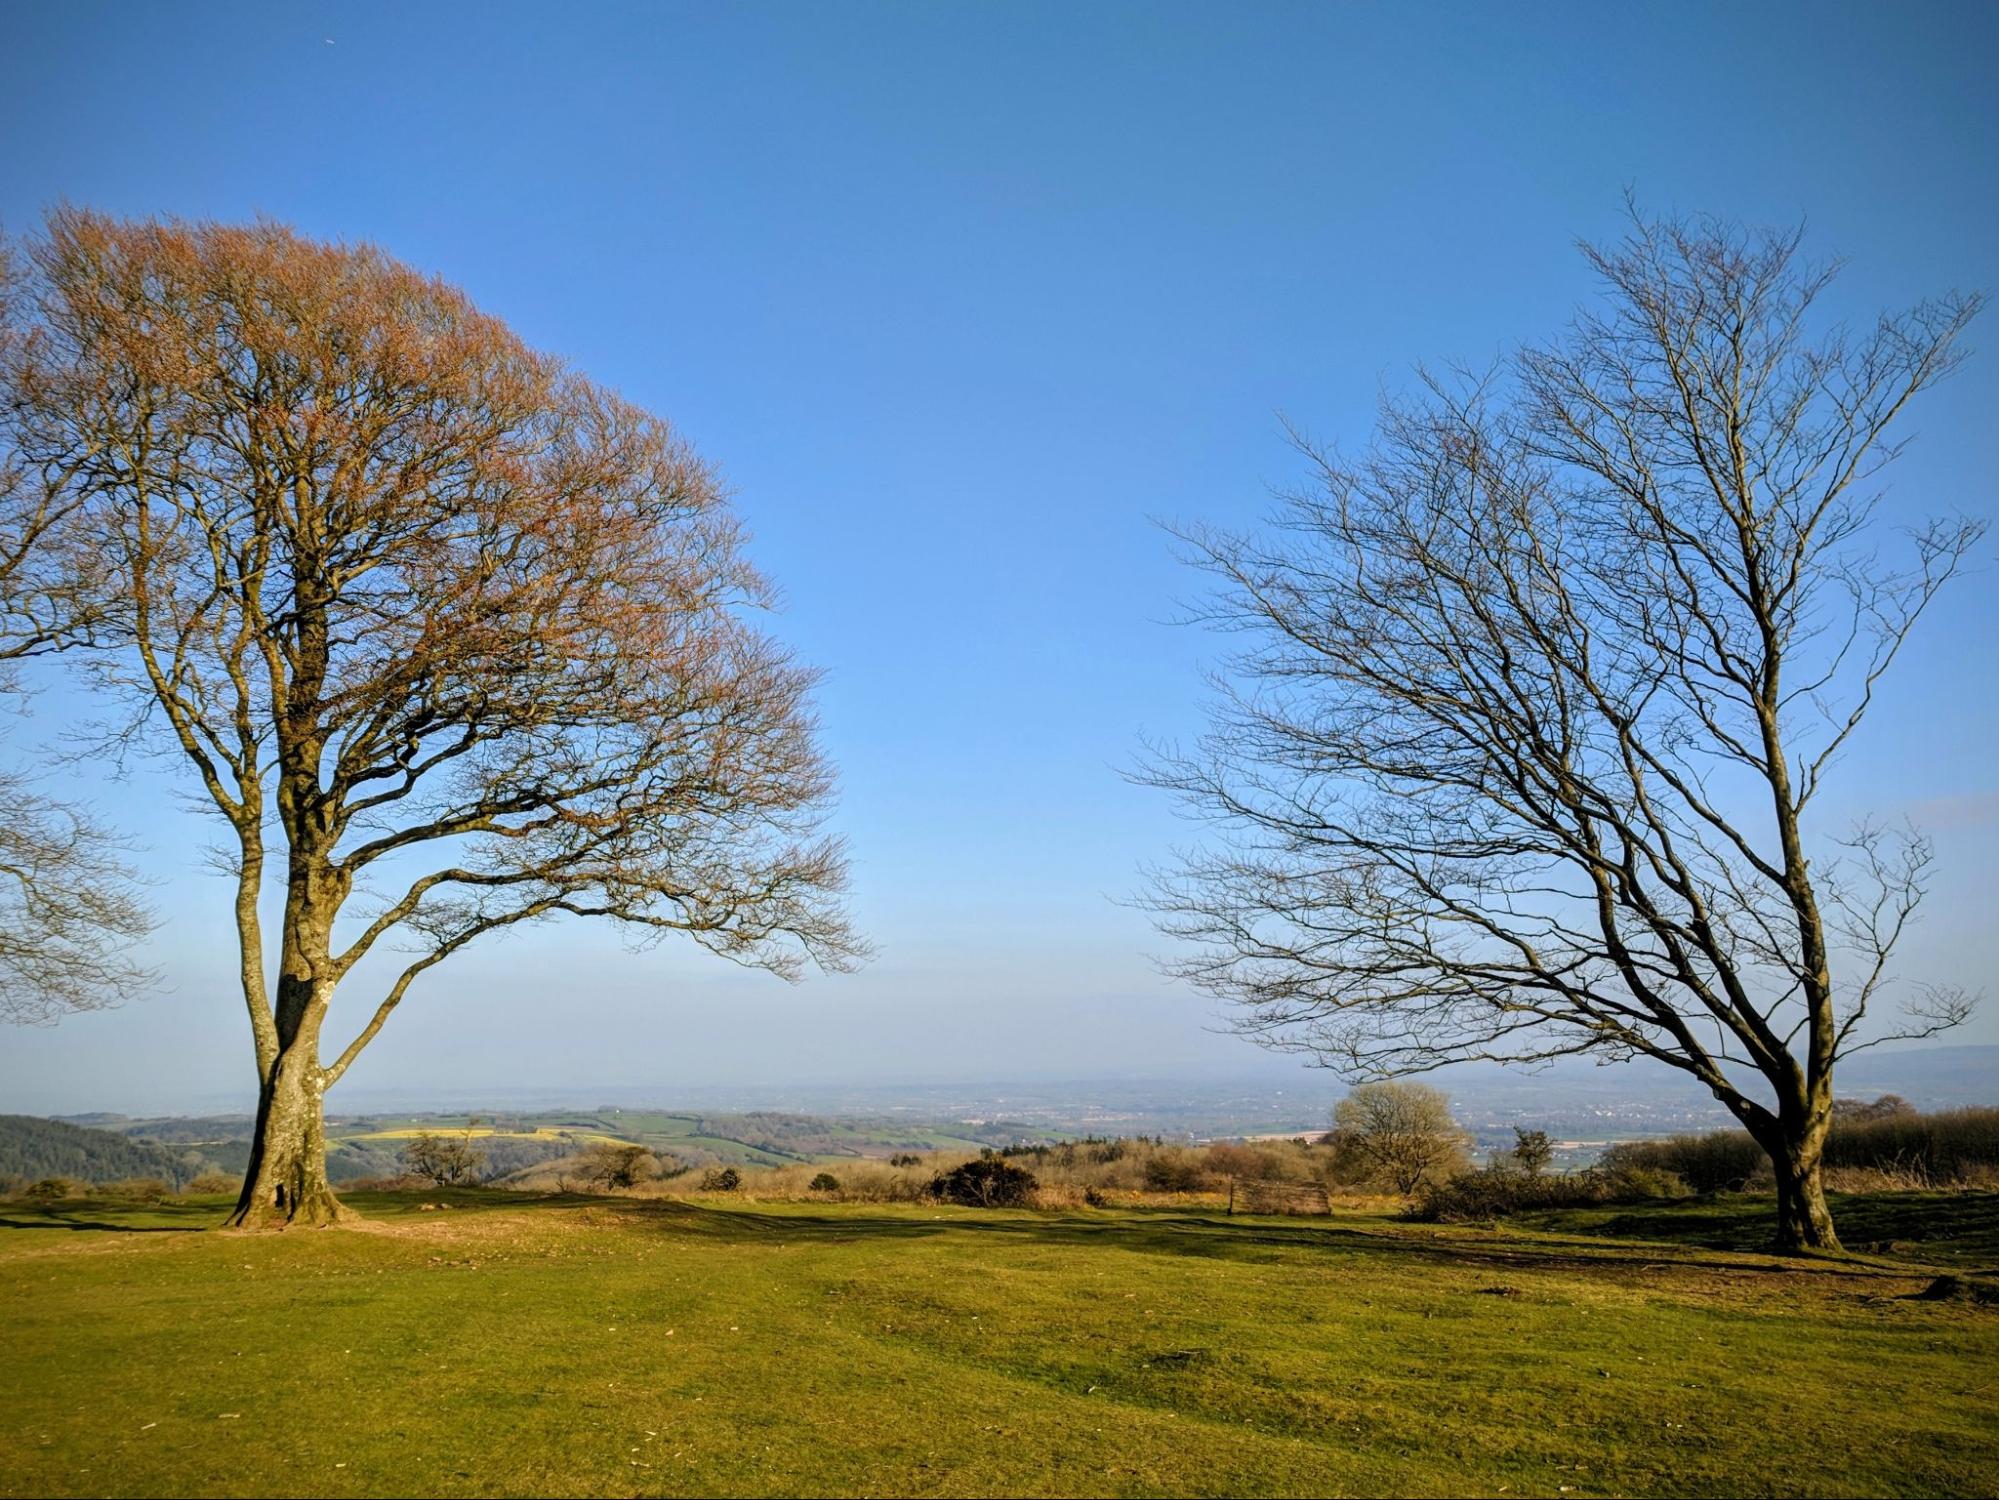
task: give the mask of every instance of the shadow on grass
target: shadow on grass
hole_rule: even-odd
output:
[[[153,1223],[88,1216],[117,1211],[122,1205],[91,1204],[74,1207],[14,1208],[0,1213],[0,1230],[58,1230],[133,1233],[194,1233],[221,1226],[221,1221],[210,1206],[184,1208],[180,1206],[134,1210],[156,1216],[170,1216],[183,1222]]]
[[[1850,1252],[1883,1256],[1928,1265],[1939,1259],[1999,1261],[1999,1192],[1973,1191],[1827,1195],[1839,1237]],[[1769,1196],[1731,1194],[1701,1200],[1645,1206],[1561,1211],[1519,1216],[1520,1225],[1613,1240],[1661,1240],[1723,1252],[1757,1248],[1769,1238],[1774,1203]]]
[[[1383,1220],[1368,1228],[1308,1221],[1294,1223],[1159,1211],[1117,1211],[1101,1215],[954,1212],[938,1218],[726,1208],[655,1199],[611,1201],[624,1218],[656,1221],[661,1229],[735,1243],[895,1241],[964,1233],[1036,1246],[1096,1248],[1255,1262],[1291,1253],[1497,1268],[1631,1272],[1635,1247],[1584,1235],[1497,1238],[1493,1231],[1451,1230]],[[1908,1272],[1839,1260],[1763,1258],[1748,1260],[1685,1251],[1704,1247],[1655,1243],[1641,1253],[1645,1269],[1681,1268],[1786,1275],[1824,1273],[1864,1279],[1905,1277]],[[581,1200],[607,1206],[606,1200]]]
[[[362,1192],[343,1196],[361,1215],[409,1222],[429,1207],[465,1212],[612,1213],[625,1226],[739,1244],[896,1242],[959,1234],[1027,1248],[1095,1248],[1256,1263],[1297,1256],[1526,1270],[1540,1268],[1628,1275],[1636,1269],[1891,1278],[1999,1259],[1999,1193],[1839,1195],[1832,1206],[1849,1249],[1899,1263],[1833,1258],[1785,1258],[1765,1254],[1774,1217],[1768,1197],[1732,1196],[1714,1200],[1526,1215],[1495,1228],[1443,1227],[1398,1220],[1272,1219],[1162,1208],[1056,1213],[920,1208],[900,1212],[867,1206],[732,1205],[573,1193],[530,1195],[476,1187],[408,1192]],[[85,1200],[64,1204],[0,1209],[0,1230],[74,1230],[134,1233],[187,1233],[220,1227],[227,1204],[192,1202],[144,1206]]]

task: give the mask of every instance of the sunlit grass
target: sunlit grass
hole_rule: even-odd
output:
[[[1541,1230],[1422,1227],[1384,1218],[1253,1219],[1196,1212],[991,1213],[936,1208],[559,1199],[435,1191],[359,1197],[367,1229],[250,1237],[191,1231],[220,1219],[220,1203],[0,1209],[0,1294],[9,1310],[0,1369],[0,1493],[1181,1494],[1991,1494],[1999,1479],[1999,1312],[1967,1304],[1904,1300],[1928,1281],[1919,1257],[1819,1265],[1551,1225]],[[1975,1195],[1951,1228],[1999,1225],[1999,1196]]]

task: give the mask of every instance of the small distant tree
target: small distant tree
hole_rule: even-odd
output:
[[[839,1190],[839,1181],[834,1175],[828,1172],[821,1172],[814,1176],[809,1185],[810,1191],[831,1193]]]
[[[726,1167],[718,1170],[711,1170],[704,1175],[701,1185],[702,1191],[713,1192],[732,1192],[738,1190],[741,1184],[741,1175],[734,1167]]]
[[[656,1159],[648,1149],[638,1144],[602,1141],[592,1143],[581,1155],[578,1174],[585,1182],[606,1190],[622,1190],[631,1188],[655,1176],[657,1168]]]
[[[1837,1120],[1849,1123],[1862,1123],[1916,1114],[1916,1108],[1900,1095],[1886,1094],[1872,1101],[1840,1098],[1834,1100],[1831,1107],[1832,1116]]]
[[[1404,1194],[1412,1193],[1425,1183],[1443,1177],[1464,1164],[1466,1136],[1450,1113],[1448,1098],[1441,1090],[1421,1084],[1389,1081],[1356,1085],[1336,1106],[1333,1113],[1335,1144],[1372,1179],[1385,1183]]]
[[[45,1203],[57,1201],[76,1195],[80,1186],[70,1178],[54,1176],[39,1179],[28,1186],[24,1195],[30,1202]]]
[[[198,1174],[187,1183],[184,1191],[189,1194],[208,1195],[235,1192],[240,1186],[240,1181],[228,1174],[208,1169]]]
[[[484,1160],[484,1152],[472,1143],[469,1125],[462,1135],[443,1135],[421,1131],[399,1153],[406,1170],[439,1186],[453,1185],[474,1177]]]
[[[1529,1130],[1515,1126],[1516,1143],[1510,1155],[1516,1165],[1530,1176],[1538,1175],[1545,1169],[1552,1157],[1553,1145],[1546,1131],[1537,1129]]]

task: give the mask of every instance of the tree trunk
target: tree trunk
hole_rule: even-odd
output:
[[[1814,1142],[1808,1154],[1790,1150],[1773,1153],[1778,1203],[1778,1249],[1787,1252],[1840,1252],[1841,1248],[1824,1196],[1821,1177],[1820,1143]]]
[[[1732,1089],[1716,1088],[1717,1097],[1727,1104],[1771,1161],[1777,1194],[1776,1250],[1780,1253],[1838,1253],[1842,1251],[1824,1195],[1821,1172],[1823,1150],[1830,1131],[1832,1094],[1829,1068],[1818,1068],[1808,1077],[1799,1070],[1786,1077],[1772,1077],[1781,1101],[1775,1113],[1749,1100]]]
[[[280,1054],[272,1075],[262,1089],[245,1184],[230,1224],[244,1228],[282,1228],[296,1224],[324,1227],[343,1218],[343,1210],[327,1181],[323,1116],[324,1074],[318,1063],[316,1037],[305,1034]]]

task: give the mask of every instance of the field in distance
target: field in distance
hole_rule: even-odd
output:
[[[0,1494],[653,1494],[1991,1494],[1999,1485],[1999,1310],[1968,1295],[1999,1257],[1999,1194],[1904,1194],[1836,1202],[1841,1227],[1879,1252],[1822,1264],[1729,1249],[1767,1236],[1768,1201],[1749,1198],[1545,1216],[1495,1228],[1426,1226],[1362,1214],[1288,1221],[1162,1210],[1035,1213],[885,1205],[781,1205],[435,1191],[355,1195],[361,1228],[249,1237],[211,1233],[226,1199],[137,1208],[87,1200],[0,1208],[0,1291],[10,1312],[0,1367]],[[1935,1295],[1938,1272],[1957,1273],[1959,1296]]]
[[[942,1122],[874,1117],[833,1118],[779,1111],[683,1112],[608,1107],[596,1110],[330,1116],[327,1121],[328,1172],[335,1184],[396,1176],[402,1169],[398,1154],[418,1133],[471,1134],[479,1143],[483,1176],[500,1177],[563,1158],[597,1141],[626,1141],[667,1154],[682,1167],[766,1167],[887,1157],[903,1152],[957,1151],[975,1155],[982,1147],[1006,1145],[1031,1133],[1040,1139],[1064,1140],[1070,1132],[1032,1127],[1021,1121]],[[206,1171],[241,1175],[248,1160],[252,1121],[248,1115],[146,1118],[96,1114],[49,1121],[0,1114],[0,1176],[38,1177],[52,1172],[104,1181],[119,1177],[158,1176],[178,1185]],[[105,1169],[92,1170],[84,1158],[102,1156]]]

